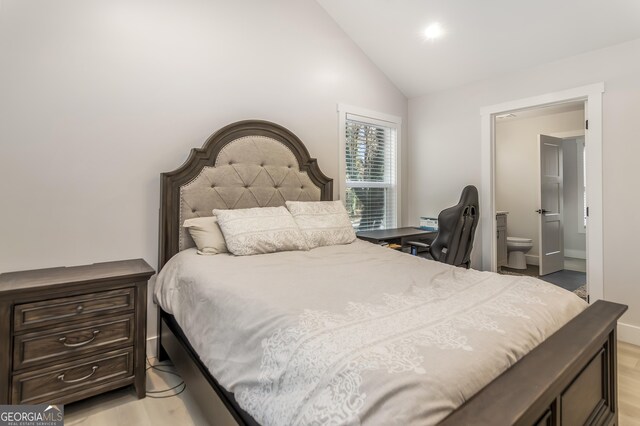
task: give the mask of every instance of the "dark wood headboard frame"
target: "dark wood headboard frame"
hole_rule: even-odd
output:
[[[171,257],[179,252],[179,231],[180,187],[197,177],[203,168],[207,166],[213,166],[219,153],[225,145],[239,138],[250,136],[264,136],[277,140],[290,149],[295,156],[302,172],[306,172],[311,180],[321,191],[321,200],[333,200],[333,180],[322,173],[315,158],[311,158],[307,149],[301,140],[289,130],[275,123],[259,120],[246,120],[227,125],[208,138],[201,149],[194,148],[183,165],[175,170],[161,174],[160,219],[159,244],[159,271]]]

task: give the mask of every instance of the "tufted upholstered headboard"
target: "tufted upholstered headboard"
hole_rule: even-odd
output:
[[[201,149],[192,149],[191,154],[183,165],[174,171],[161,174],[160,234],[159,271],[174,254],[194,245],[189,233],[182,226],[184,220],[195,217],[212,216],[212,209],[230,209],[284,205],[286,200],[332,200],[332,180],[320,172],[316,159],[311,158],[304,144],[292,133],[284,127],[265,121],[249,120],[230,124],[209,137]]]

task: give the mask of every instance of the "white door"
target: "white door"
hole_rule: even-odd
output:
[[[539,275],[546,275],[564,269],[563,228],[563,180],[562,139],[544,135],[539,135],[540,190],[539,194],[540,206],[538,212],[540,221],[539,230]]]

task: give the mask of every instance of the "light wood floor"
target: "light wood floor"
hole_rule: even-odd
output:
[[[161,399],[146,398],[138,400],[133,390],[127,388],[65,406],[65,425],[109,426],[114,425],[147,425],[151,426],[172,425],[205,425],[210,424],[204,417],[187,390],[176,397]],[[620,341],[618,347],[618,366],[619,426],[640,426],[640,348]],[[178,378],[149,369],[147,377],[148,390],[163,389],[176,385]]]
[[[187,389],[179,395],[174,397],[158,399],[148,397],[143,399],[138,399],[133,388],[128,387],[64,406],[65,425],[111,426],[116,425],[156,426],[169,425],[189,426],[193,425],[202,426],[210,424],[201,412]],[[162,390],[178,385],[181,380],[175,376],[151,369],[147,370],[147,391]],[[172,394],[174,391],[161,394],[160,395]],[[156,364],[156,360],[152,358],[151,363]]]
[[[623,342],[618,342],[618,380],[619,416],[619,426],[640,426],[640,347],[628,344]]]

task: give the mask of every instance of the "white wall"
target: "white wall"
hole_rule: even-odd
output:
[[[640,211],[640,197],[636,196],[638,192],[640,147],[637,125],[640,108],[640,39],[634,41],[595,51],[493,79],[409,100],[409,115],[409,220],[415,224],[419,215],[436,212],[457,199],[460,189],[467,184],[481,185],[481,133],[480,109],[486,106],[604,81],[603,113],[604,281],[604,294],[606,299],[628,304],[630,308],[621,321],[637,328],[627,328],[620,333],[622,337],[633,335],[640,344],[640,286],[638,278],[636,240],[640,239],[640,223],[635,217],[634,212]],[[475,252],[474,265],[479,266],[480,254]],[[478,241],[474,247],[482,247]]]
[[[539,256],[539,214],[534,211],[540,208],[538,199],[540,172],[538,164],[539,148],[538,135],[581,130],[584,126],[584,110],[579,110],[522,118],[498,120],[495,127],[496,157],[495,169],[496,189],[495,198],[497,211],[509,211],[507,231],[508,236],[532,239],[534,244],[528,255],[534,257]]]
[[[158,243],[159,173],[177,168],[186,158],[191,148],[200,146],[210,134],[226,124],[243,119],[264,119],[280,123],[300,136],[327,176],[338,176],[338,138],[337,103],[344,103],[404,117],[406,123],[407,101],[314,0],[229,1],[179,0],[59,0],[48,2],[33,0],[3,0],[0,4],[0,196],[0,272],[141,257],[156,267]]]

